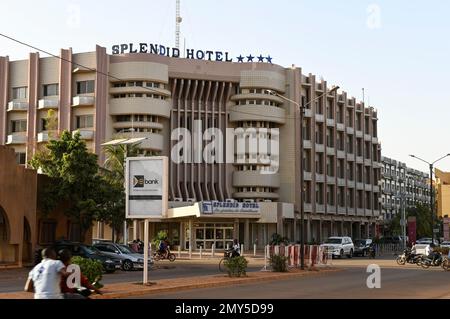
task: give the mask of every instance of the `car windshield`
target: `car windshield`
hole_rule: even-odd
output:
[[[119,250],[123,253],[126,254],[134,254],[133,250],[132,252],[131,249],[124,245],[118,245]]]
[[[90,255],[98,253],[93,249],[91,248],[93,247],[86,246],[82,246],[86,253]]]
[[[327,244],[340,244],[342,243],[342,239],[338,238],[329,238],[324,242]]]

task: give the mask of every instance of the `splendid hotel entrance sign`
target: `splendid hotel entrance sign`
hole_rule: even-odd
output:
[[[152,219],[160,219],[166,216],[168,207],[168,157],[131,157],[126,159],[126,218],[139,219],[145,219],[144,228],[144,258],[143,281],[144,285],[148,283],[149,236],[149,221]]]

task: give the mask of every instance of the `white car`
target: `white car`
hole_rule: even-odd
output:
[[[333,257],[337,257],[341,258],[345,255],[349,258],[353,258],[354,249],[354,245],[351,238],[349,237],[330,237],[320,246],[327,248],[328,252],[332,254]]]
[[[450,241],[443,241],[440,246],[442,248],[450,248]]]

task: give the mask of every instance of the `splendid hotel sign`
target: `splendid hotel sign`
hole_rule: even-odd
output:
[[[185,55],[184,57],[188,59],[193,59],[214,61],[233,62],[251,62],[272,63],[273,58],[269,55],[264,57],[261,53],[258,57],[251,54],[247,56],[242,54],[234,58],[229,52],[219,51],[202,50],[186,49]],[[137,44],[129,43],[125,44],[112,45],[112,55],[132,53],[146,53],[165,56],[175,58],[181,58],[181,51],[177,48],[172,48],[157,44],[141,43]]]
[[[219,214],[232,214],[236,213],[255,214],[260,214],[260,208],[259,203],[255,202],[250,203],[242,202],[229,202],[209,201],[205,201],[200,203],[202,213],[206,215]]]

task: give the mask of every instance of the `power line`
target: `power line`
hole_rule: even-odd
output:
[[[64,58],[37,47],[4,34],[0,32],[0,36],[1,36],[12,41],[46,54],[50,56],[66,62],[79,67],[86,69],[93,72],[110,78],[116,81],[121,82],[128,82],[125,80],[110,74],[99,71],[98,70]],[[283,117],[279,116],[268,115],[264,115],[265,118],[272,118],[288,120],[290,119],[296,120],[298,119],[295,115],[294,117],[288,116]],[[257,113],[247,112],[239,110],[233,110],[230,112],[256,116],[260,115]],[[160,94],[161,92],[148,87],[140,86],[135,86],[147,90],[151,92]]]

